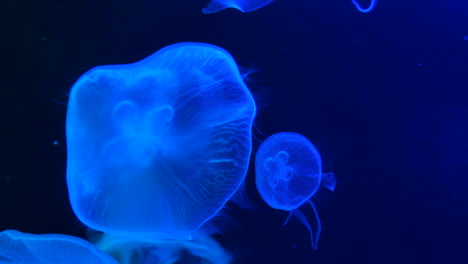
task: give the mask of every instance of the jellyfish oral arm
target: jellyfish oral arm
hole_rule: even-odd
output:
[[[321,222],[318,213],[314,204],[309,200],[308,201],[307,201],[312,208],[316,219],[316,225],[315,232],[312,228],[309,223],[309,222],[304,214],[298,209],[291,210],[283,225],[284,226],[288,223],[291,218],[292,214],[293,215],[309,230],[310,234],[310,239],[312,247],[315,251],[317,248],[319,239],[322,227],[321,226]]]
[[[337,182],[335,175],[333,172],[330,172],[322,174],[322,185],[326,188],[333,192],[336,186]]]
[[[310,226],[309,222],[305,216],[299,209],[295,209],[290,211],[288,216],[285,221],[284,220],[283,226],[287,225],[293,214],[309,231],[310,235],[310,242],[312,246],[313,249],[317,249],[319,237],[320,237],[320,233],[322,230],[322,224],[318,215],[317,209],[315,207],[314,203],[313,203],[309,200],[307,201],[314,211],[315,217],[315,221],[317,222],[317,226],[314,232]]]
[[[377,0],[371,0],[371,2],[368,8],[362,8],[360,4],[356,1],[358,0],[352,0],[353,5],[355,6],[357,10],[363,13],[367,13],[373,10],[377,3]]]
[[[288,215],[288,216],[285,221],[284,220],[283,226],[287,225],[287,223],[288,223],[290,219],[293,214],[293,209]]]

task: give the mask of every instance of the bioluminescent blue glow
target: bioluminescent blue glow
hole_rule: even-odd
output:
[[[117,236],[138,240],[176,239],[192,239],[194,232],[220,210],[236,190],[246,175],[251,151],[251,129],[256,110],[254,99],[242,79],[236,63],[227,51],[212,45],[201,43],[179,43],[164,48],[139,62],[125,65],[100,66],[92,69],[79,78],[71,90],[67,112],[66,131],[68,151],[67,164],[67,182],[72,208],[80,220],[89,227]]]
[[[92,244],[82,239],[66,235],[53,234],[39,235],[23,233],[15,230],[5,230],[0,233],[0,263],[5,263],[50,264],[84,264],[119,264],[117,261],[102,251]]]
[[[292,215],[293,215],[303,224],[307,227],[310,232],[312,247],[316,250],[321,230],[321,223],[315,206],[310,199],[316,192],[321,184],[333,191],[336,184],[336,180],[333,173],[322,174],[322,164],[320,154],[312,143],[305,137],[297,133],[285,132],[281,132],[268,137],[261,145],[256,154],[255,164],[256,174],[256,186],[261,196],[267,204],[273,208],[291,212],[283,225],[286,225]],[[315,214],[317,225],[314,232],[307,219],[304,215],[298,208],[306,202],[311,206]]]
[[[352,0],[352,2],[358,11],[363,12],[361,13],[366,13],[372,11],[375,7],[377,3],[377,0],[370,0],[370,2],[369,7],[365,8],[362,8],[360,4],[356,1],[358,0]]]
[[[234,8],[239,10],[243,12],[250,12],[258,9],[268,5],[275,0],[212,0],[206,7],[201,10],[205,14],[215,13],[223,10],[229,8]]]
[[[107,234],[103,234],[100,238],[95,241],[95,245],[104,252],[116,259],[121,264],[141,264],[146,263],[150,264],[187,263],[197,263],[226,264],[230,263],[232,259],[228,252],[221,247],[216,241],[208,236],[202,236],[192,240],[157,240],[150,242],[134,241],[123,238],[114,237]],[[200,261],[189,261],[195,258]]]

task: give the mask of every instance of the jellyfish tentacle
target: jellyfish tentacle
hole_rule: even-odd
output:
[[[315,245],[314,249],[317,249],[318,242],[321,232],[322,227],[321,225],[321,221],[319,217],[318,212],[314,204],[311,200],[309,200],[307,201],[312,208],[314,212],[316,219],[317,224],[316,229],[314,241],[314,244],[312,245]]]
[[[290,211],[286,219],[283,224],[283,226],[287,225],[287,223],[288,223],[290,219],[293,214],[293,211]]]
[[[321,223],[314,205],[311,202],[311,205],[313,209],[316,216],[317,225],[315,233],[314,231],[310,225],[307,219],[303,213],[298,209],[292,210],[293,213],[296,218],[309,230],[310,236],[311,245],[314,250],[316,250],[318,245],[318,240],[320,235],[321,229]]]

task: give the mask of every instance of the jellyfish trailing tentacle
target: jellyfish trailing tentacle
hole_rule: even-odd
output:
[[[370,6],[366,8],[362,8],[360,4],[356,1],[358,0],[352,0],[352,2],[358,11],[362,12],[363,13],[367,13],[373,10],[375,7],[377,3],[377,0],[371,0]]]
[[[291,211],[290,211],[288,215],[283,224],[283,226],[286,226],[288,223],[290,219],[293,214],[293,210]]]
[[[321,222],[318,213],[314,204],[309,200],[308,202],[312,208],[314,212],[316,219],[317,224],[316,226],[315,233],[314,231],[310,225],[307,219],[303,213],[298,209],[291,210],[283,224],[283,226],[287,225],[293,214],[309,231],[310,235],[310,237],[311,245],[314,250],[316,250],[318,246],[318,242],[320,235],[322,227],[321,226]]]
[[[319,217],[318,212],[315,206],[312,201],[309,200],[307,201],[312,208],[314,212],[316,219],[317,224],[315,233],[312,232],[312,230],[309,224],[309,228],[311,239],[311,241],[313,249],[317,249],[319,239],[322,227],[321,225],[321,221]]]

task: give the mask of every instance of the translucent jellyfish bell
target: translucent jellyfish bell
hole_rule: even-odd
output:
[[[239,10],[243,12],[250,12],[258,9],[268,5],[275,0],[212,0],[206,7],[201,10],[205,14],[215,13],[223,10],[227,8],[234,8]]]
[[[39,264],[80,264],[84,263],[89,264],[119,264],[116,260],[100,250],[92,244],[82,239],[66,235],[52,234],[40,235],[28,234],[13,230],[6,230],[0,233],[0,263],[16,263]]]
[[[132,64],[95,67],[83,75],[72,88],[68,105],[66,129],[68,150],[67,165],[67,181],[72,208],[80,220],[89,227],[113,235],[142,240],[167,239],[191,239],[195,230],[220,210],[242,182],[247,171],[251,150],[251,129],[256,110],[254,99],[242,79],[236,63],[227,51],[212,45],[200,43],[178,43],[164,48],[147,58]]]
[[[316,192],[321,185],[333,191],[336,184],[336,180],[333,173],[322,174],[322,165],[321,158],[317,150],[309,140],[300,134],[288,132],[281,132],[268,137],[260,146],[256,154],[255,164],[256,174],[256,186],[261,196],[267,204],[273,208],[291,212],[283,225],[286,225],[292,215],[293,215],[310,230],[312,247],[316,250],[321,230],[321,223],[315,206],[310,199]],[[305,203],[308,203],[312,208],[315,214],[317,225],[314,232],[307,219],[304,215],[298,208]]]
[[[371,11],[375,8],[376,5],[378,0],[371,0],[369,6],[366,8],[361,7],[361,6],[357,0],[352,0],[352,4],[355,6],[357,10],[363,13],[367,13]]]
[[[228,252],[221,247],[216,241],[208,236],[202,236],[192,240],[156,240],[149,242],[139,241],[135,241],[123,238],[114,237],[108,234],[102,234],[93,242],[97,247],[111,256],[121,264],[152,263],[150,264],[194,263],[229,264],[232,259]]]

